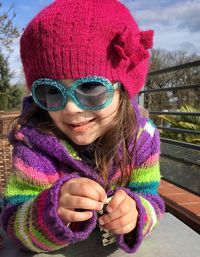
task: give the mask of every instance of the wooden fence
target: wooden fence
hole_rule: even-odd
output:
[[[0,113],[0,197],[2,196],[5,189],[6,181],[8,177],[11,173],[12,163],[12,146],[10,145],[8,140],[7,137],[11,124],[15,118],[20,114],[16,112],[9,113],[1,112]]]

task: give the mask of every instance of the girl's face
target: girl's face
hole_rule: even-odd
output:
[[[69,97],[65,109],[48,113],[58,128],[76,144],[79,145],[87,145],[93,142],[102,135],[113,125],[113,121],[115,116],[118,109],[120,96],[119,89],[114,91],[112,103],[107,107],[96,111],[88,110],[80,109]],[[71,79],[63,80],[61,81],[67,86],[65,87],[70,87],[74,80]]]

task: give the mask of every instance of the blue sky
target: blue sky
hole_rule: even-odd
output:
[[[191,53],[195,52],[200,55],[200,0],[121,0],[130,10],[142,30],[149,29],[154,29],[155,33],[154,40],[154,47],[165,49],[170,51],[179,50],[185,50]],[[14,10],[16,14],[14,21],[15,24],[20,30],[25,27],[32,17],[42,8],[54,0],[2,0],[4,8],[7,9],[14,3]],[[21,78],[21,71],[22,69],[20,65],[19,54],[19,39],[16,39],[13,45],[14,51],[10,59],[10,68],[15,71],[15,82]]]

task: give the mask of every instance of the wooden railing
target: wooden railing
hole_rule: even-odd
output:
[[[161,136],[161,172],[163,176],[173,183],[178,184],[188,190],[193,190],[195,194],[200,194],[200,144],[196,144],[182,141],[173,140],[165,137],[165,138]],[[178,86],[169,86],[170,84],[174,84],[168,81],[168,86],[165,86],[164,84],[162,88],[156,88],[144,90],[140,92],[138,98],[138,102],[144,102],[144,98],[150,94],[154,94],[155,95],[160,92],[169,91],[187,90],[191,89],[200,90],[200,82],[195,84]],[[166,74],[172,72],[183,71],[183,75],[187,69],[192,68],[196,68],[200,67],[200,60],[192,62],[183,64],[167,68],[160,70],[153,71],[148,74],[149,78],[154,77],[155,82],[155,76]],[[153,119],[158,117],[158,115],[168,115],[179,116],[183,115],[200,117],[200,112],[184,112],[176,111],[164,108],[164,111],[160,110],[149,110],[150,117]],[[157,128],[161,131],[166,131],[170,133],[177,133],[194,135],[199,136],[200,134],[200,130],[192,130],[172,127],[160,125],[157,124]],[[176,174],[180,173],[180,169],[184,174],[181,176]],[[173,170],[174,177],[168,173]],[[190,176],[188,175],[190,172]],[[200,104],[200,98],[199,101]]]
[[[161,169],[162,179],[161,185],[159,188],[159,193],[165,201],[167,210],[188,225],[194,230],[200,233],[200,155],[200,144],[196,144],[164,138],[161,137]],[[144,102],[145,98],[148,94],[156,94],[160,92],[168,91],[187,90],[191,89],[200,90],[200,83],[196,83],[189,85],[172,87],[166,86],[162,88],[155,88],[141,91],[138,97],[138,101],[140,104]],[[200,66],[200,60],[193,62],[155,71],[149,73],[148,76],[157,76],[172,72]],[[200,113],[198,112],[188,113],[171,110],[151,110],[149,112],[152,119],[159,115],[187,115],[200,117]],[[200,135],[200,130],[191,130],[158,125],[158,129],[170,132],[171,133],[183,133],[196,135]]]

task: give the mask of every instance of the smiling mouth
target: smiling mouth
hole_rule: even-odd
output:
[[[69,129],[73,132],[76,133],[85,133],[88,129],[92,128],[95,124],[95,120],[97,119],[94,119],[80,123],[72,124],[67,124]]]
[[[91,120],[80,123],[72,124],[68,124],[69,126],[76,127],[80,127],[90,123],[91,121],[92,123],[95,119],[96,118],[92,119]]]

